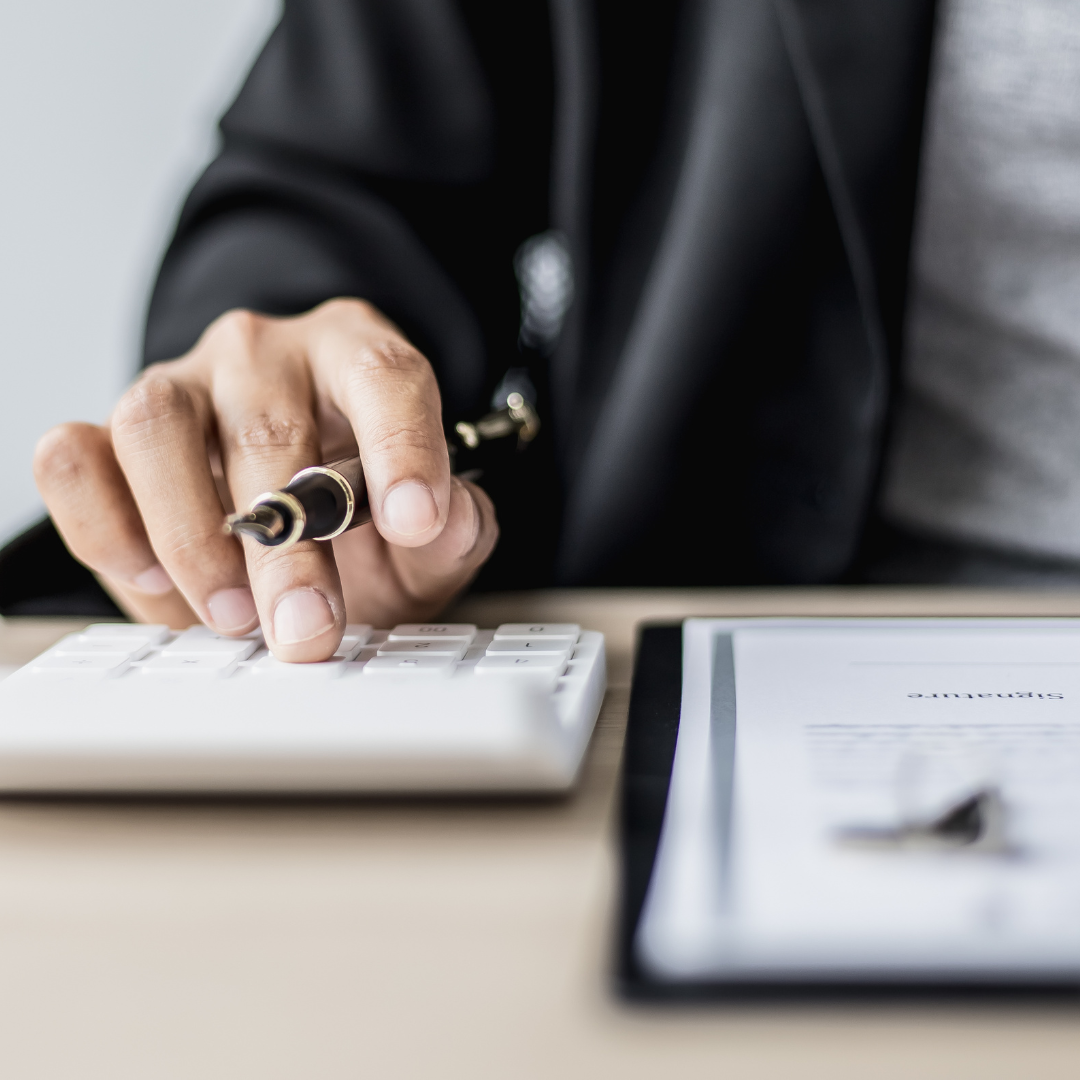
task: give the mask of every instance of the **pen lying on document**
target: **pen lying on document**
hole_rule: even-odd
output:
[[[265,493],[254,500],[247,511],[227,515],[224,527],[225,533],[249,535],[264,546],[290,546],[302,540],[327,541],[371,520],[363,467],[359,456],[351,456],[301,470],[280,490]],[[539,429],[539,420],[531,404],[518,391],[507,394],[505,407],[489,414],[475,423],[457,423],[455,430],[464,448],[475,449],[480,442],[516,434],[521,444],[532,440]]]
[[[998,790],[990,785],[969,793],[937,815],[926,820],[906,822],[894,828],[856,827],[841,830],[836,838],[846,846],[878,850],[965,851],[993,854],[1012,854],[1013,850],[1007,838],[1005,805]]]

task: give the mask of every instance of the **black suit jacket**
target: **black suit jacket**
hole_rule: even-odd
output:
[[[552,227],[567,235],[575,266],[575,301],[554,356],[531,359],[546,424],[542,438],[504,474],[490,477],[504,536],[481,581],[491,586],[820,582],[842,579],[856,559],[872,512],[898,362],[934,7],[932,0],[377,0],[287,0],[283,18],[222,122],[223,149],[188,197],[152,297],[145,340],[146,362],[179,356],[217,314],[236,306],[287,315],[339,294],[365,297],[389,313],[430,357],[438,373],[448,420],[480,413],[498,378],[517,358],[518,302],[512,255],[526,237]]]

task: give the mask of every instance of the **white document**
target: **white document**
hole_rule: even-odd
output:
[[[683,693],[679,734],[661,841],[636,942],[639,958],[655,978],[678,980],[757,980],[1080,979],[1080,620],[689,620],[684,627]],[[978,805],[979,826],[955,836],[944,822],[957,807]]]

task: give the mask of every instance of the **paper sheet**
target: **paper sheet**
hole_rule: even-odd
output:
[[[671,979],[1025,977],[1080,973],[1080,620],[860,620],[741,621],[691,620],[684,627],[684,684],[679,736],[662,837],[637,941],[638,954],[654,975]],[[973,844],[935,848],[860,842],[935,820],[972,793],[994,798],[1004,834],[988,848]]]

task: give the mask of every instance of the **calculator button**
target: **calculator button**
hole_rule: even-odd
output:
[[[180,656],[162,654],[154,656],[139,666],[138,670],[145,676],[159,677],[163,676],[184,678],[201,676],[206,677],[226,677],[232,674],[237,665],[237,656],[225,653],[212,654]]]
[[[110,655],[132,659],[137,659],[149,651],[152,646],[148,640],[141,641],[134,638],[127,640],[106,640],[88,639],[83,635],[72,635],[58,642],[50,651],[51,654],[61,656],[81,656]]]
[[[476,635],[477,627],[471,624],[402,624],[395,627],[390,632],[388,640],[392,641],[444,639],[450,639],[455,638],[463,640],[467,643],[471,642]]]
[[[170,633],[168,626],[155,624],[104,623],[88,625],[81,633],[79,637],[93,641],[110,641],[123,642],[134,641],[140,643],[145,641],[151,644],[160,644]]]
[[[190,641],[219,639],[241,641],[253,640],[261,644],[263,639],[262,630],[258,627],[245,634],[233,637],[220,634],[203,624],[195,624],[180,633],[177,640],[181,638]]]
[[[35,674],[54,676],[71,676],[89,678],[109,678],[120,674],[128,668],[130,661],[127,656],[122,654],[76,655],[66,656],[48,652],[32,663],[30,670]]]
[[[567,637],[576,642],[581,632],[580,626],[576,624],[502,624],[495,630],[494,637],[496,641],[509,638]]]
[[[455,658],[448,656],[411,656],[398,654],[389,656],[377,656],[366,663],[363,668],[364,674],[368,676],[409,678],[416,677],[447,677],[453,673],[456,668]]]
[[[352,660],[363,646],[370,640],[374,629],[369,625],[354,624],[346,626],[342,640],[334,655],[334,659]]]
[[[449,657],[455,660],[459,659],[466,653],[467,643],[463,639],[450,639],[431,641],[388,641],[378,648],[378,656],[395,656],[399,655]]]
[[[530,675],[543,676],[553,679],[562,674],[567,665],[566,654],[541,654],[530,656],[486,655],[477,662],[475,672],[477,676],[520,676]]]
[[[541,638],[497,639],[488,646],[486,651],[487,655],[511,655],[526,656],[540,654],[562,654],[568,656],[574,647],[574,639],[569,637],[549,637]]]
[[[309,679],[322,680],[339,677],[345,669],[346,661],[337,658],[322,662],[304,663],[288,663],[268,655],[252,666],[252,673],[265,677],[269,676],[281,679]]]
[[[248,635],[238,638],[232,638],[216,634],[204,626],[196,626],[184,631],[162,650],[162,655],[168,656],[199,655],[230,655],[240,660],[248,658],[262,642],[261,636]]]

